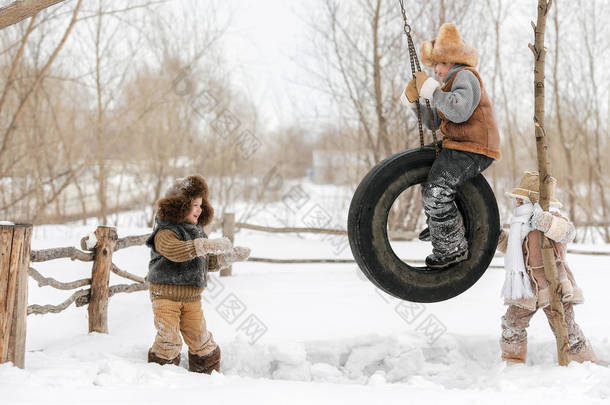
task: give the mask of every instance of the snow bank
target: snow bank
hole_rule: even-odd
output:
[[[20,370],[9,364],[0,365],[0,395],[13,403],[38,399],[66,403],[77,392],[89,390],[89,394],[76,402],[97,402],[100,396],[121,400],[133,396],[144,402],[160,403],[171,392],[177,401],[199,398],[208,403],[240,403],[253,400],[235,394],[266,388],[269,395],[253,403],[305,403],[323,392],[330,391],[341,394],[318,399],[322,403],[361,403],[360,391],[352,391],[351,386],[366,386],[365,396],[374,402],[386,398],[384,402],[397,403],[419,395],[425,403],[469,403],[475,398],[486,403],[507,403],[516,398],[530,402],[554,400],[558,405],[585,401],[589,404],[602,403],[610,398],[610,370],[590,363],[570,365],[564,368],[555,365],[552,344],[533,344],[532,351],[545,353],[526,366],[507,366],[499,360],[496,340],[490,337],[447,336],[430,346],[420,337],[409,333],[392,336],[362,335],[349,340],[333,341],[289,342],[265,345],[252,345],[240,339],[221,343],[223,353],[222,374],[202,375],[187,372],[187,353],[183,350],[181,366],[162,366],[146,363],[147,344],[143,342],[127,342],[118,336],[97,334],[75,336],[69,341],[39,351],[29,352],[26,370]],[[301,382],[298,386],[286,385],[289,381]]]
[[[471,289],[450,301],[416,306],[418,317],[405,317],[404,302],[384,295],[360,276],[354,264],[271,265],[249,262],[235,264],[232,278],[214,278],[204,294],[203,306],[208,326],[222,350],[222,374],[203,375],[187,372],[187,349],[183,346],[181,366],[162,366],[146,363],[148,349],[155,335],[150,302],[146,292],[113,295],[108,306],[109,334],[87,334],[87,308],[72,306],[60,313],[28,317],[25,371],[8,364],[0,365],[0,403],[158,403],[193,402],[241,404],[364,404],[447,403],[456,404],[573,403],[606,404],[610,401],[610,370],[590,363],[557,367],[554,340],[543,313],[536,314],[529,327],[528,364],[510,367],[501,362],[499,349],[500,317],[506,309],[498,296],[504,276],[503,271],[490,269]],[[602,312],[610,305],[607,287],[610,283],[606,256],[569,255],[570,265],[586,295],[587,304],[576,307],[576,319],[600,357],[610,360],[610,327]],[[252,248],[252,256],[283,257],[333,257],[333,248],[322,238],[239,232],[234,243]],[[69,246],[91,231],[89,227],[34,227],[34,248]],[[68,282],[90,275],[91,264],[65,259],[31,264],[44,275]],[[117,251],[112,259],[119,267],[141,276],[146,274],[150,251],[143,246]],[[30,279],[29,304],[45,304],[62,302],[72,293],[39,286]],[[254,341],[244,334],[240,325],[251,315],[265,324],[264,333]],[[405,258],[425,255],[423,242],[401,242],[396,247]],[[430,316],[444,327],[432,340],[421,327]],[[230,318],[221,310],[229,298],[242,305],[243,313]],[[146,233],[147,228],[118,229],[120,235]],[[111,284],[126,281],[111,273]],[[335,255],[349,258],[348,250]]]

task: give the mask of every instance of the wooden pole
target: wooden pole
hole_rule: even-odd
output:
[[[11,329],[10,335],[8,360],[18,367],[24,368],[25,364],[25,351],[28,298],[28,278],[31,248],[32,225],[23,225],[24,232],[20,265],[20,269],[17,275],[17,284]]]
[[[229,238],[232,243],[234,242],[235,226],[235,213],[226,213],[223,215],[222,230],[223,236]],[[232,266],[229,267],[220,271],[220,277],[232,276]]]
[[[31,246],[32,225],[0,225],[0,363],[10,361],[18,367],[24,368],[25,356],[25,344],[27,309],[27,288],[29,261]]]
[[[92,271],[90,300],[88,308],[89,320],[89,333],[93,332],[108,333],[107,318],[107,309],[109,294],[109,277],[112,264],[112,255],[118,238],[115,227],[99,226],[94,233],[97,239],[95,247],[95,256]]]
[[[540,198],[539,202],[544,211],[548,211],[550,202],[549,190],[551,181],[550,170],[550,163],[548,159],[548,145],[544,128],[545,98],[544,89],[546,48],[544,46],[544,40],[546,17],[552,5],[552,0],[538,0],[537,24],[531,23],[535,33],[535,45],[528,44],[535,57],[534,78],[535,113],[534,118],[537,153],[539,176]],[[556,335],[557,348],[559,364],[563,366],[569,364],[568,351],[569,347],[568,334],[559,287],[559,281],[552,244],[549,239],[541,235],[543,239],[542,252],[545,274],[551,286],[551,322]]]

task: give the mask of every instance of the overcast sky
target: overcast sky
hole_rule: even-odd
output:
[[[309,46],[306,34],[306,25],[304,21],[307,13],[299,6],[302,2],[275,0],[226,0],[232,12],[231,24],[225,38],[225,54],[233,72],[234,83],[247,92],[260,109],[269,129],[296,123],[306,124],[315,119],[327,119],[324,106],[325,102],[319,93],[311,91],[306,85],[307,81],[299,64],[303,62],[303,49]],[[308,1],[304,4],[312,6],[318,2]]]

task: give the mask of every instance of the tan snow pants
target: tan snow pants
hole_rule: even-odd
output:
[[[154,318],[154,322],[157,332],[154,342],[151,349],[158,357],[169,360],[176,358],[180,354],[182,343],[180,333],[189,349],[189,353],[201,356],[205,356],[212,352],[217,346],[211,334],[206,327],[206,322],[202,312],[201,300],[190,302],[173,301],[168,299],[154,299],[152,303]]]

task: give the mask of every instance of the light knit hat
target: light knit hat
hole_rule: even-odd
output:
[[[537,171],[525,171],[519,183],[519,186],[506,193],[507,196],[517,198],[526,199],[533,203],[539,202],[539,175]],[[559,208],[562,207],[561,202],[555,198],[555,193],[557,181],[554,177],[550,176],[549,191],[550,204],[551,204]]]
[[[442,62],[450,63],[463,64],[472,67],[478,66],[478,53],[476,49],[464,42],[455,24],[451,23],[445,23],[440,27],[436,40],[426,41],[421,46],[420,54],[423,64],[432,69],[434,64]]]

